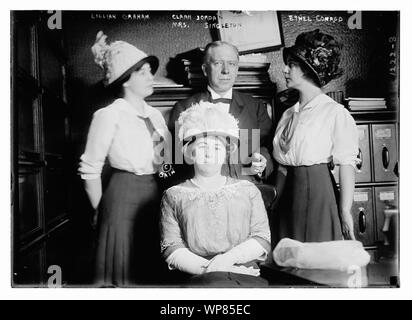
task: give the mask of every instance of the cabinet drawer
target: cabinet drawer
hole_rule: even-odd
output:
[[[377,227],[377,239],[380,241],[384,241],[385,239],[382,229],[384,225],[385,219],[384,212],[385,208],[391,208],[395,207],[398,208],[398,186],[389,186],[387,187],[375,187],[375,207]]]
[[[359,150],[358,157],[361,161],[357,166],[355,170],[355,182],[359,183],[360,182],[371,182],[371,167],[370,144],[370,139],[369,134],[368,125],[358,125],[359,146]],[[339,172],[340,166],[336,164],[332,172],[336,182],[339,183]]]
[[[374,124],[372,127],[373,155],[374,161],[374,165],[375,181],[381,182],[382,181],[396,181],[397,178],[394,172],[395,164],[398,162],[397,155],[396,129],[394,124],[384,124],[380,125]]]
[[[370,139],[369,134],[368,125],[358,125],[359,147],[358,159],[361,161],[357,164],[355,172],[356,172],[355,179],[356,182],[371,182],[371,167],[370,144]]]
[[[360,241],[365,245],[370,245],[374,244],[375,240],[374,230],[375,230],[374,224],[373,207],[372,188],[355,188],[354,199],[351,212],[353,217],[354,223],[354,231],[356,240]]]

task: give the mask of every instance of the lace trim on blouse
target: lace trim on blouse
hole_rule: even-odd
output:
[[[195,186],[193,187],[184,186],[180,185],[170,188],[168,194],[172,197],[175,202],[184,195],[189,201],[193,201],[204,200],[210,210],[215,210],[224,202],[226,202],[231,199],[239,193],[239,187],[253,185],[251,182],[242,180],[238,182],[224,185],[218,189],[214,190],[204,190],[200,188],[192,182],[191,183]]]

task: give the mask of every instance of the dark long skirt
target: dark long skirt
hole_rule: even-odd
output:
[[[272,235],[272,247],[275,247],[282,238],[286,237],[304,242],[317,242],[337,240],[343,239],[341,224],[338,212],[337,196],[329,170],[327,163],[309,166],[288,167],[285,188],[281,197],[278,208],[275,211],[271,221]]]
[[[99,228],[96,261],[96,284],[100,286],[132,286],[142,284],[150,284],[155,281],[160,264],[159,231],[158,225],[160,196],[155,175],[144,175],[140,176],[127,172],[114,169],[108,185],[102,197],[99,215]]]

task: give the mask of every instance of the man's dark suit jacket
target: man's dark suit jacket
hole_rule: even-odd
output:
[[[233,115],[238,121],[239,129],[248,129],[248,156],[252,155],[255,151],[261,154],[267,159],[267,165],[262,178],[268,177],[273,172],[273,160],[271,155],[273,134],[274,132],[272,122],[269,117],[265,103],[246,94],[233,90],[232,101],[228,112]],[[175,123],[178,119],[180,114],[189,107],[201,101],[206,101],[211,102],[212,99],[210,91],[203,91],[192,96],[187,99],[177,102],[172,111],[169,122],[169,129],[175,138]],[[242,175],[242,167],[250,167],[251,163],[244,163],[248,160],[244,156],[241,160],[242,164],[232,164],[223,168],[224,174],[234,178],[250,180],[257,183],[256,176],[246,175]],[[186,166],[175,165],[176,176],[175,184],[193,176],[193,172]],[[252,150],[252,129],[260,129],[260,146],[256,142]],[[240,144],[247,143],[241,139]]]

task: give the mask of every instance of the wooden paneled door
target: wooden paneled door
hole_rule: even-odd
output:
[[[47,21],[49,17],[47,12],[11,12],[12,26],[12,102],[11,106],[12,150],[12,212],[13,234],[13,285],[42,285],[46,281],[48,264],[45,249],[44,240],[64,226],[68,221],[69,187],[67,176],[67,148],[70,136],[67,101],[65,87],[66,62],[62,30],[48,28]]]

